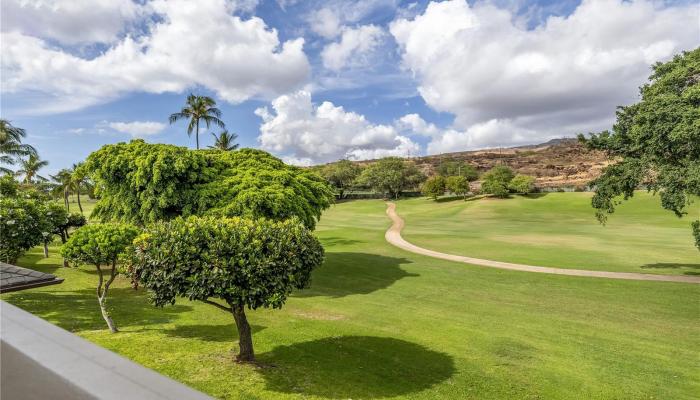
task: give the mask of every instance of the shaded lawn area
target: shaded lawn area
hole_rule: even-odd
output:
[[[700,374],[697,363],[700,358],[700,285],[656,282],[637,282],[555,276],[488,269],[422,257],[396,249],[384,242],[383,234],[389,223],[383,201],[369,200],[338,204],[325,213],[317,231],[327,251],[326,264],[314,273],[312,287],[295,295],[282,310],[259,310],[248,314],[260,367],[234,363],[236,333],[232,316],[208,305],[179,300],[177,305],[158,309],[148,304],[145,291],[134,291],[122,277],[116,281],[108,302],[121,333],[110,334],[101,318],[94,292],[96,277],[89,267],[63,269],[57,256],[43,260],[38,247],[19,264],[64,277],[64,284],[2,295],[4,299],[118,353],[216,397],[232,399],[370,399],[374,398],[447,399],[638,399],[643,398],[694,399],[700,390]]]
[[[627,202],[622,203],[614,214],[610,215],[606,225],[599,224],[590,203],[591,193],[553,193],[516,196],[506,199],[483,198],[465,202],[455,198],[434,202],[425,198],[402,200],[397,203],[397,213],[407,222],[402,235],[408,241],[422,247],[448,253],[492,260],[551,267],[646,273],[700,275],[700,253],[694,245],[690,223],[700,215],[700,201],[690,204],[686,218],[678,218],[671,212],[661,208],[659,197],[640,191]]]

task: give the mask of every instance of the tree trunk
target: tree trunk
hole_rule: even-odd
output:
[[[196,148],[198,151],[199,147],[199,119],[197,119],[196,130]]]
[[[69,268],[70,266],[68,262],[64,257],[62,260],[62,264],[64,268]]]
[[[70,211],[69,204],[69,193],[67,188],[65,188],[64,191],[64,203],[66,207],[67,211]]]
[[[77,193],[77,201],[81,214],[83,214],[83,211],[80,198],[80,188],[77,188],[76,195]]]
[[[102,315],[109,328],[112,333],[118,332],[117,328],[108,312],[106,305],[106,299],[108,290],[111,284],[114,280],[116,276],[116,261],[112,261],[112,267],[111,272],[109,280],[105,283],[103,289],[103,274],[102,270],[98,264],[96,267],[98,272],[99,280],[97,291],[98,303],[99,303]]]
[[[239,353],[236,359],[240,362],[250,362],[254,361],[254,353],[252,339],[251,329],[245,314],[244,307],[236,305],[231,305],[232,312],[239,334]]]
[[[47,258],[49,257],[48,248],[48,242],[46,241],[43,242],[43,247],[44,257]]]

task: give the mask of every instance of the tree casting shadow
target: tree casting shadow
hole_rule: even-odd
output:
[[[266,382],[266,388],[276,392],[300,394],[331,398],[374,398],[391,397],[410,394],[427,389],[450,378],[455,372],[454,361],[449,355],[431,350],[423,346],[402,340],[391,338],[363,336],[340,336],[277,347],[270,352],[259,355],[259,361],[274,364],[278,367],[259,370]]]
[[[310,288],[296,292],[294,296],[301,297],[326,296],[341,297],[357,294],[368,294],[378,290],[385,289],[401,279],[407,277],[416,277],[420,275],[405,272],[399,265],[412,262],[404,258],[397,258],[365,253],[343,252],[327,252],[324,264],[313,272]]]
[[[648,264],[641,266],[641,268],[646,269],[675,269],[684,268],[691,269],[700,270],[700,264],[680,263],[654,263]],[[684,274],[687,275],[700,275],[700,271],[685,271]]]
[[[5,299],[10,303],[31,313],[39,316],[67,330],[74,332],[78,331],[107,329],[105,322],[101,315],[95,292],[95,290],[85,290],[57,292],[31,291],[9,293]],[[171,321],[177,314],[192,310],[191,306],[177,304],[160,308],[151,305],[148,301],[146,292],[142,290],[136,291],[130,288],[110,288],[108,298],[108,308],[118,328],[164,323]]]

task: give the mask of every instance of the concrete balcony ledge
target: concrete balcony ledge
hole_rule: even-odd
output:
[[[69,399],[73,400],[92,399],[122,400],[149,399],[206,400],[210,397],[94,344],[5,302],[0,301],[0,398],[10,400]]]

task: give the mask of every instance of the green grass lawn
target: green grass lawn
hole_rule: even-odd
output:
[[[327,251],[325,264],[313,274],[312,287],[295,295],[282,310],[260,310],[248,313],[260,366],[240,365],[234,362],[236,330],[231,315],[207,305],[180,300],[176,305],[159,309],[148,304],[146,292],[132,290],[125,279],[118,279],[108,301],[121,333],[110,334],[101,318],[94,292],[96,277],[91,268],[63,269],[57,256],[43,259],[39,248],[22,259],[19,264],[65,277],[64,284],[2,295],[4,299],[96,343],[216,397],[232,399],[362,399],[385,398],[435,399],[695,399],[700,391],[700,285],[594,279],[505,271],[437,260],[408,253],[387,244],[383,236],[388,224],[383,201],[369,200],[338,204],[325,213],[316,231]],[[435,226],[449,226],[449,220]]]
[[[397,204],[397,212],[407,222],[402,236],[411,243],[438,251],[487,259],[552,267],[667,274],[700,274],[700,251],[694,246],[690,223],[700,215],[700,201],[689,206],[689,216],[680,219],[671,212],[661,208],[659,198],[645,192],[637,192],[634,198],[623,204],[609,218],[605,226],[599,224],[590,205],[591,193],[552,193],[544,195],[518,196],[507,199],[481,199],[465,202],[460,200],[436,202],[423,198],[403,200]]]

